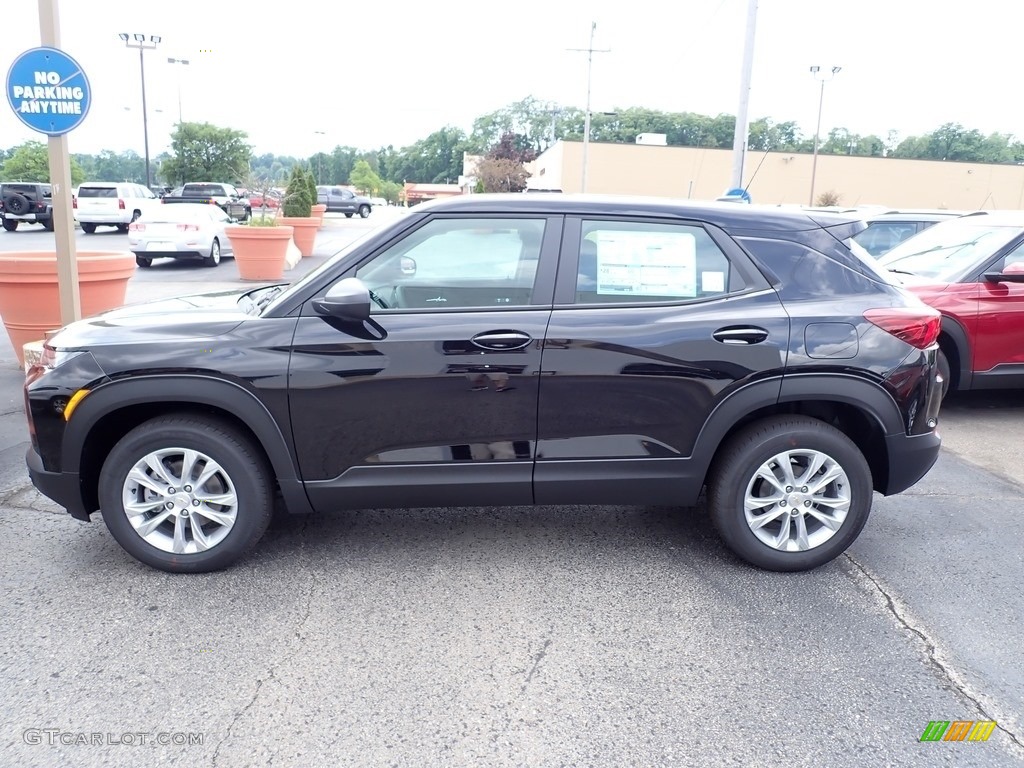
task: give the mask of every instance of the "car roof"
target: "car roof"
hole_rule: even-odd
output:
[[[663,216],[684,219],[699,219],[723,227],[755,230],[768,229],[790,230],[837,226],[861,221],[863,217],[849,213],[818,212],[764,205],[740,205],[730,202],[699,201],[656,197],[553,193],[541,195],[514,194],[473,194],[426,202],[415,206],[414,211],[438,213],[516,213],[548,215],[555,214]]]
[[[79,185],[79,187],[116,187],[122,184],[131,183],[135,182],[120,182],[98,181],[95,182],[84,182]]]
[[[875,212],[864,220],[869,223],[884,221],[941,221],[966,215],[973,215],[974,212],[956,211],[941,209],[930,210],[926,209],[904,209],[900,210],[890,210]]]

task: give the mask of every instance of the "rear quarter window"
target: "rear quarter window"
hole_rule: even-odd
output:
[[[796,242],[764,238],[745,237],[738,240],[763,268],[771,272],[777,279],[779,293],[784,297],[804,299],[818,297],[824,298],[862,293],[872,293],[878,290],[877,282],[892,284],[882,273],[871,269],[879,277],[876,281],[861,272],[848,266],[825,254]]]

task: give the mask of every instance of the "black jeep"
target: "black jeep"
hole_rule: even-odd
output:
[[[51,185],[46,183],[24,182],[10,182],[0,184],[0,220],[4,230],[11,232],[16,231],[20,223],[40,223],[47,231],[53,231],[54,227],[52,209]]]

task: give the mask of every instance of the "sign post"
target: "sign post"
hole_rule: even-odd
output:
[[[7,99],[18,118],[31,129],[47,135],[52,207],[62,323],[66,325],[81,318],[81,313],[72,205],[72,188],[67,133],[79,125],[87,113],[91,102],[91,90],[86,76],[76,61],[59,49],[60,40],[58,0],[38,0],[41,40],[43,47],[28,50],[17,57],[8,72],[6,87]]]

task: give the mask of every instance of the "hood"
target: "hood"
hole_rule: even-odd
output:
[[[208,338],[228,333],[251,314],[255,305],[254,300],[266,287],[247,288],[192,295],[127,305],[71,324],[62,329],[51,341],[51,345],[59,349],[73,349],[108,344],[116,344],[135,339],[147,338],[151,340],[172,336],[177,339],[188,338]]]

